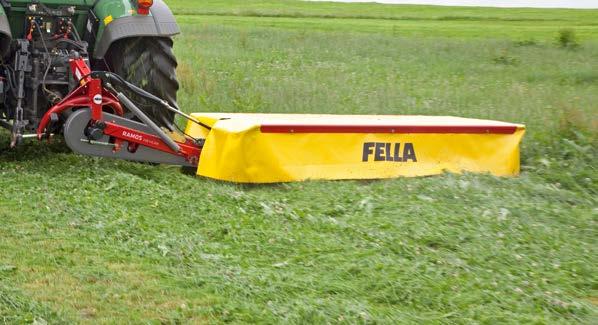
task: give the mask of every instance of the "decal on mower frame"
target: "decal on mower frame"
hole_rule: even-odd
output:
[[[142,134],[131,131],[124,130],[121,132],[121,136],[125,139],[135,140],[135,142],[146,145],[150,144],[154,146],[160,146],[160,142],[147,138],[145,138]]]
[[[407,161],[417,162],[416,154],[413,143],[404,143],[401,156],[401,143],[366,142],[363,146],[362,162],[368,162],[370,156],[373,156],[373,161],[409,162]],[[392,147],[394,150],[390,151]]]
[[[130,132],[126,131],[122,131],[122,136],[126,138],[130,138],[139,141],[143,141],[143,136],[139,134],[137,134]]]

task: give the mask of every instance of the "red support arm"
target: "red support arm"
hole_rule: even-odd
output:
[[[105,126],[103,130],[104,134],[114,137],[114,138],[144,146],[154,149],[183,157],[191,163],[196,164],[198,163],[201,152],[201,148],[194,144],[189,142],[183,143],[177,142],[180,148],[179,152],[174,151],[157,136],[126,127],[110,122],[104,122]]]
[[[122,105],[114,95],[102,87],[102,80],[92,77],[90,69],[82,58],[77,58],[70,61],[71,68],[75,77],[82,84],[67,96],[60,102],[48,110],[44,115],[37,129],[38,138],[41,140],[46,130],[51,119],[51,114],[61,114],[67,109],[87,107],[91,109],[91,118],[90,125],[101,121],[104,125],[103,130],[104,134],[112,137],[115,145],[115,151],[122,150],[121,144],[126,141],[129,145],[126,150],[134,151],[139,146],[144,146],[174,155],[183,157],[191,164],[197,164],[201,153],[201,147],[188,139],[183,143],[176,141],[180,148],[178,152],[173,151],[160,137],[116,124],[112,122],[103,120],[103,113],[105,109],[109,109],[117,115],[122,116],[124,112]]]
[[[106,107],[121,117],[124,113],[122,106],[118,100],[109,92],[102,90],[101,93],[97,90],[98,85],[101,90],[101,81],[96,79],[91,79],[89,82],[79,87],[65,97],[62,101],[55,105],[46,112],[42,118],[38,126],[37,131],[38,138],[41,140],[51,119],[51,115],[55,113],[59,115],[69,109],[83,107],[88,107],[92,108],[92,117],[98,120],[101,119],[101,113]],[[100,104],[95,103],[92,95],[91,99],[89,94],[93,93],[89,88],[93,88],[97,94],[100,93],[100,100],[101,100]]]

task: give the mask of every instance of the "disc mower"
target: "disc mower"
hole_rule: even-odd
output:
[[[445,172],[480,172],[503,176],[517,175],[519,171],[519,144],[525,131],[524,125],[484,120],[431,116],[393,116],[212,113],[186,114],[176,106],[176,93],[178,86],[175,74],[176,60],[172,52],[172,36],[179,32],[174,17],[162,1],[140,0],[94,0],[14,1],[0,0],[5,15],[0,15],[0,47],[5,59],[0,71],[0,124],[11,131],[11,146],[19,146],[24,138],[35,137],[44,141],[61,134],[69,148],[79,154],[144,162],[178,165],[192,170],[198,175],[231,182],[262,183],[300,181],[310,179],[368,179],[431,175]],[[174,120],[177,114],[188,121],[185,129],[179,128]]]

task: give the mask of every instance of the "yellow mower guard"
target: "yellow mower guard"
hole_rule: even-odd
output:
[[[488,173],[498,176],[516,176],[519,172],[519,145],[525,132],[524,125],[493,121],[452,117],[426,116],[390,116],[270,114],[214,113],[196,113],[192,116],[213,128],[208,130],[189,122],[186,132],[194,137],[206,139],[200,158],[197,174],[215,179],[243,183],[266,183],[300,181],[311,179],[375,179],[432,175],[448,172],[467,172]]]

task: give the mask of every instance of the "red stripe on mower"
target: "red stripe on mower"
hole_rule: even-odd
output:
[[[504,126],[413,126],[397,125],[393,126],[387,125],[295,125],[269,124],[261,126],[261,133],[392,133],[426,133],[481,134],[512,134],[516,132],[517,127],[508,125]]]

